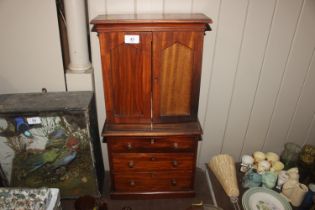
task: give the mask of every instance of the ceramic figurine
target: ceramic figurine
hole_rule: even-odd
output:
[[[297,164],[298,156],[301,150],[301,147],[298,145],[294,143],[289,142],[285,144],[283,152],[282,152],[280,157],[282,162],[283,162],[285,166],[285,170],[289,169],[293,167],[297,166]]]
[[[277,153],[271,152],[267,152],[265,155],[265,156],[268,162],[269,161],[272,165],[273,162],[278,161],[279,161],[279,155],[275,154]]]
[[[299,171],[297,167],[293,167],[295,168],[292,168],[288,170],[287,171],[287,172],[289,176],[289,180],[296,181],[294,182],[299,182]]]
[[[276,188],[280,190],[281,190],[281,189],[284,183],[285,184],[289,179],[289,173],[288,175],[287,171],[280,171],[278,175],[277,185]]]
[[[256,153],[255,151],[253,155],[255,162],[256,163],[257,163],[263,160],[265,160],[265,158],[266,158],[264,153],[260,151],[256,151]]]
[[[259,162],[258,161],[257,172],[261,174],[267,171],[269,171],[269,170],[271,166],[271,165],[268,161],[264,160],[263,160]]]
[[[243,155],[242,158],[241,166],[240,171],[245,173],[246,172],[251,168],[252,168],[254,162],[254,158],[252,156],[248,155]]]
[[[250,170],[246,172],[243,178],[242,186],[245,188],[258,187],[260,186],[262,182],[262,178],[261,174],[256,173],[253,169],[250,169]]]
[[[304,198],[304,197],[308,191],[308,187],[306,185],[299,183],[294,180],[289,180],[283,185],[282,190],[282,194],[287,197],[291,204],[295,207],[296,207],[300,206]]]
[[[279,172],[284,169],[284,164],[280,161],[273,161],[271,166],[270,171],[278,173]]]
[[[262,183],[263,187],[265,187],[271,189],[275,186],[277,179],[277,175],[275,173],[268,171],[269,172],[264,172],[266,173],[262,174]]]

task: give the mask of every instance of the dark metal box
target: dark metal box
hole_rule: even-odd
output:
[[[86,91],[74,92],[38,93],[14,94],[10,94],[0,95],[0,163],[10,187],[50,187],[61,189],[61,198],[71,198],[81,196],[86,194],[98,196],[101,192],[104,178],[104,170],[97,124],[94,95],[93,92]]]

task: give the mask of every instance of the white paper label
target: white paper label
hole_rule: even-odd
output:
[[[139,44],[140,42],[140,40],[139,35],[125,35],[124,38],[125,43],[128,44]]]
[[[27,121],[29,125],[40,124],[41,124],[41,118],[39,117],[31,117],[27,118]]]

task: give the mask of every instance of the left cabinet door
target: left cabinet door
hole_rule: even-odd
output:
[[[151,50],[152,32],[110,32],[108,33],[99,33],[102,62],[103,79],[107,119],[107,122],[112,123],[147,123],[151,121]]]

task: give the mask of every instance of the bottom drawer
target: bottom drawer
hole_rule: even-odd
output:
[[[191,171],[184,171],[182,172],[150,172],[128,173],[118,173],[112,174],[113,176],[114,185],[113,187],[115,191],[131,192],[156,191],[178,191],[193,190],[193,179]]]

